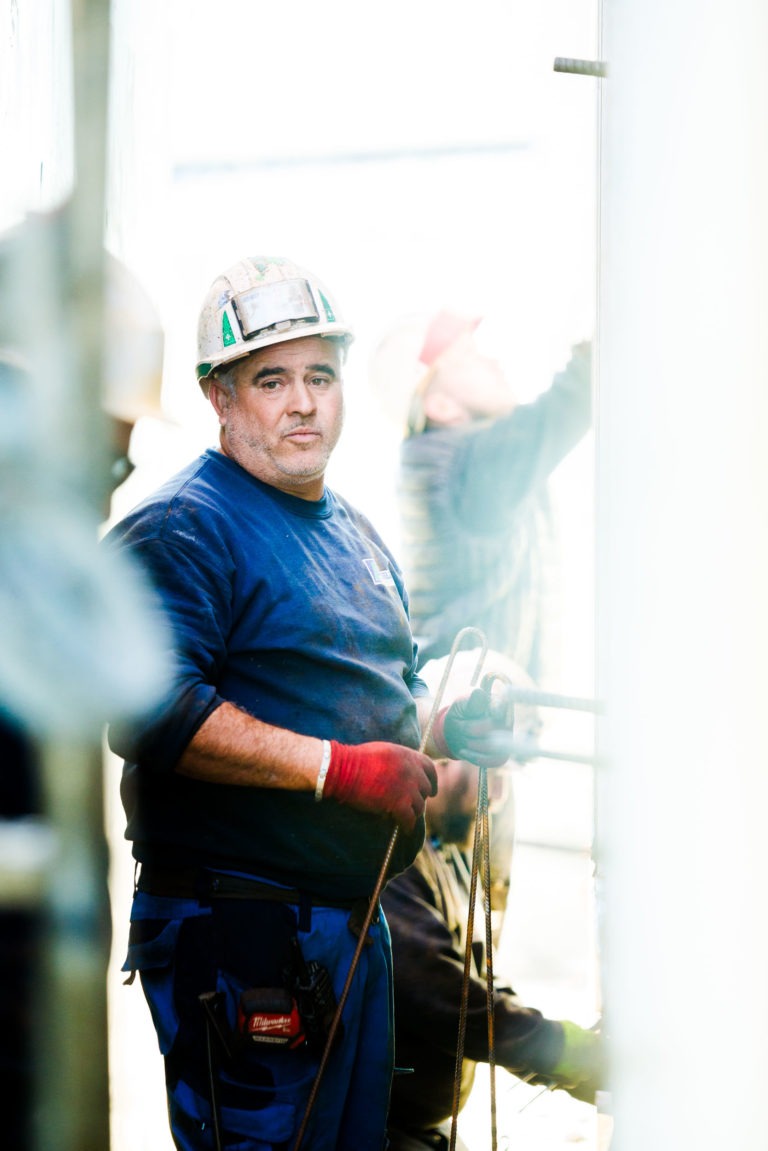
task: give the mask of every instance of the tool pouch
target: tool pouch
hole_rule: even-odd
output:
[[[291,941],[290,961],[286,973],[286,979],[297,1005],[308,1047],[316,1054],[321,1054],[325,1047],[335,1016],[337,1003],[329,973],[326,968],[315,960],[305,961],[298,940],[295,936]],[[342,1037],[343,1028],[340,1021],[334,1036],[334,1048]]]
[[[240,1041],[247,1044],[268,1044],[294,1049],[306,1046],[315,1054],[323,1053],[333,1022],[336,1009],[336,1001],[330,976],[326,968],[316,961],[305,961],[297,937],[291,937],[289,958],[285,968],[285,987],[247,988],[239,995],[237,1028]],[[334,1047],[341,1037],[341,1024],[334,1035]]]

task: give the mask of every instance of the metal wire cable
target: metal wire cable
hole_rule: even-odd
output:
[[[472,959],[472,936],[471,925],[474,920],[478,870],[476,864],[480,833],[480,824],[476,817],[475,824],[472,867],[471,871],[468,910],[468,924],[465,949],[463,979],[459,1013],[459,1021],[454,1078],[452,1116],[449,1149],[455,1151],[460,1097],[461,1076],[464,1056],[464,1044],[465,1040],[468,990]]]
[[[480,770],[480,815],[482,826],[482,861],[486,962],[488,1051],[489,1076],[490,1080],[491,1137],[492,1151],[496,1151],[497,1143],[496,1078],[495,1033],[495,1006],[492,927],[489,812],[487,769],[483,766]]]
[[[495,1029],[495,1007],[490,882],[490,840],[487,777],[487,768],[479,767],[478,793],[470,881],[463,977],[454,1079],[452,1118],[449,1145],[450,1151],[455,1151],[465,1042],[469,984],[473,957],[472,949],[478,875],[482,867],[483,877],[483,900],[485,928],[488,1047],[488,1058],[490,1085],[491,1139],[492,1151],[497,1149]]]
[[[490,837],[488,801],[487,768],[478,766],[478,791],[470,882],[463,978],[460,1006],[454,1081],[452,1117],[449,1147],[451,1151],[455,1151],[460,1103],[460,1093],[464,1055],[469,984],[470,980],[478,873],[482,867],[486,957],[487,1012],[492,1151],[496,1151],[497,1137],[495,1074],[495,1001],[493,981],[493,952],[490,883]],[[472,679],[472,686],[477,682],[486,652],[486,644],[483,636],[483,648]]]

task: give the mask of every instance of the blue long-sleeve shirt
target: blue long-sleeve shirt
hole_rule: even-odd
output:
[[[110,745],[124,760],[122,795],[135,858],[177,866],[200,864],[238,868],[321,895],[347,898],[371,893],[393,827],[388,820],[326,800],[317,804],[312,793],[208,783],[182,776],[173,769],[197,729],[224,700],[263,721],[302,734],[349,743],[384,740],[417,748],[420,738],[414,698],[427,690],[416,674],[416,650],[409,625],[407,596],[395,561],[367,519],[328,488],[320,501],[305,501],[259,481],[226,456],[210,449],[114,527],[106,544],[129,549],[148,572],[169,620],[176,649],[177,669],[172,692],[151,719],[131,729],[110,728]],[[407,866],[423,841],[422,821],[413,835],[400,834],[394,870]]]

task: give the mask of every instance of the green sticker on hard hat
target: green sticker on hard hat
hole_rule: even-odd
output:
[[[230,346],[236,343],[236,338],[233,332],[229,317],[225,310],[222,317],[222,339],[224,347]]]
[[[331,323],[335,322],[336,318],[332,307],[322,291],[318,289],[318,293],[324,309],[327,321]]]

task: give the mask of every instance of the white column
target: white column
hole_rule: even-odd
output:
[[[598,688],[609,706],[600,737],[606,761],[598,780],[598,835],[606,1018],[613,1062],[612,1101],[616,1151],[749,1148],[765,1143],[768,1066],[768,933],[765,928],[768,867],[768,594],[768,69],[768,7],[756,0],[605,0],[603,51],[611,72],[603,85],[603,169],[599,415],[598,546]]]

